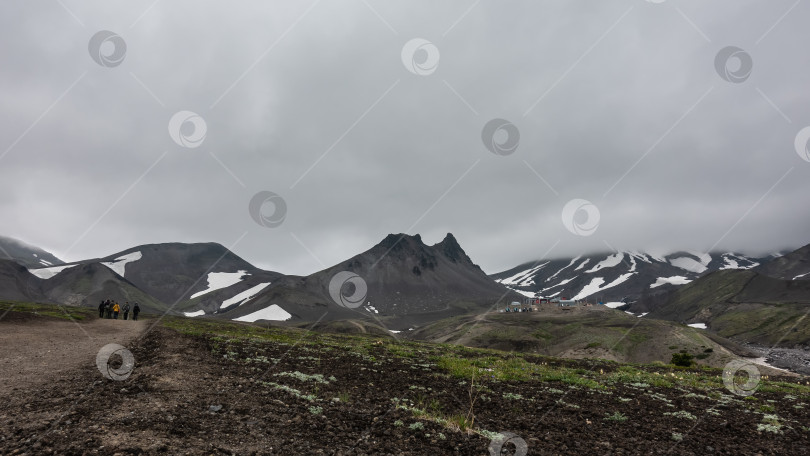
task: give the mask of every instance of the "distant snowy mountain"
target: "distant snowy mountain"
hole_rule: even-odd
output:
[[[524,264],[503,272],[491,275],[494,280],[528,297],[587,299],[591,301],[612,302],[637,299],[641,296],[668,290],[687,283],[708,272],[727,269],[750,269],[758,266],[763,260],[729,252],[712,253],[688,252],[678,252],[665,255],[629,251],[614,253],[605,253],[561,259],[547,260]]]

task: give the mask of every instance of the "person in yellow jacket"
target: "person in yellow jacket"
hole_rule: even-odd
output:
[[[120,307],[118,303],[116,302],[113,307],[113,318],[116,319],[117,319],[120,311]]]

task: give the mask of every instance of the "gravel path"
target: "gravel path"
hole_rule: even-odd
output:
[[[43,317],[23,313],[9,312],[0,321],[0,394],[0,398],[5,397],[16,390],[45,385],[59,378],[69,371],[81,366],[94,365],[96,356],[101,348],[110,343],[117,343],[126,346],[128,342],[137,337],[146,330],[148,323],[144,321],[95,319],[85,322],[55,319],[43,321]]]

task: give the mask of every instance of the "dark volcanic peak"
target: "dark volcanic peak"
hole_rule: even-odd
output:
[[[469,262],[469,258],[459,244],[455,237],[449,232],[442,241],[434,245],[433,247],[441,251],[446,257],[455,262],[465,259]]]
[[[390,234],[372,248],[334,266],[301,279],[284,278],[273,283],[251,303],[238,310],[240,314],[253,312],[276,304],[288,311],[295,319],[314,320],[321,318],[329,305],[328,319],[337,318],[350,311],[339,306],[330,295],[329,289],[332,279],[344,271],[354,272],[366,286],[367,292],[361,304],[351,311],[352,318],[385,316],[414,317],[414,322],[459,314],[473,309],[490,308],[501,299],[519,299],[519,295],[494,282],[471,261],[452,234],[448,234],[444,240],[432,246],[424,244],[420,235]]]
[[[398,234],[389,234],[378,244],[373,249],[384,249],[383,252],[396,252],[411,249],[418,248],[425,245],[423,243],[420,235],[418,234],[412,236],[402,233]]]

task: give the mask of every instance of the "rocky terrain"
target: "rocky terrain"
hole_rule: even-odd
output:
[[[64,329],[73,328],[75,338],[95,342],[76,346],[72,357],[81,362],[55,370],[48,363],[20,371],[0,395],[5,404],[0,413],[0,454],[237,454],[412,455],[435,454],[686,454],[807,454],[810,447],[810,390],[805,381],[790,377],[762,377],[750,395],[735,394],[744,377],[726,387],[719,370],[680,368],[664,364],[641,366],[594,360],[569,360],[437,344],[404,342],[391,337],[325,335],[297,329],[267,328],[206,320],[170,317],[148,321],[145,331],[116,340],[95,330],[96,323],[89,314],[80,321],[63,320]],[[105,378],[96,361],[98,349],[113,339],[125,346],[135,360],[122,380]],[[0,329],[41,333],[42,325],[58,325],[53,317],[16,315],[14,309],[0,318]],[[6,340],[1,357],[7,358],[23,340]],[[110,358],[104,369],[124,369],[122,361]],[[67,350],[68,343],[51,350]],[[90,338],[75,329],[84,327]]]

